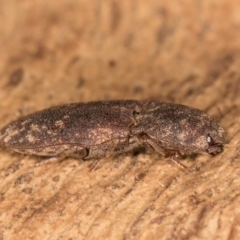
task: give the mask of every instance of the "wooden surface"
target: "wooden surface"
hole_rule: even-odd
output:
[[[26,0],[22,1],[2,0],[0,11],[0,128],[19,117],[50,106],[72,102],[111,99],[153,99],[184,104],[204,110],[217,119],[227,131],[229,141],[223,153],[215,157],[204,155],[182,161],[189,168],[185,170],[157,154],[122,155],[101,161],[95,171],[89,172],[89,168],[94,161],[79,162],[73,159],[55,163],[34,167],[34,163],[42,158],[14,153],[4,148],[0,148],[0,239],[175,239],[240,239],[240,49],[240,5],[236,0],[200,1],[183,0],[179,1],[124,1],[120,0],[94,1],[66,0],[58,1]]]

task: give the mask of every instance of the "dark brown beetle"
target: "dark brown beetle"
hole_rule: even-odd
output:
[[[99,159],[110,156],[111,154],[121,152],[128,152],[141,145],[150,146],[162,154],[180,155],[206,152],[213,155],[221,152],[225,143],[226,134],[224,130],[218,123],[205,113],[200,110],[177,104],[153,101],[118,100],[120,101],[103,101],[84,103],[76,103],[54,107],[31,114],[9,124],[0,131],[0,144],[19,152],[27,154],[31,154],[61,158],[68,156],[72,156],[83,159],[88,159],[95,158]]]

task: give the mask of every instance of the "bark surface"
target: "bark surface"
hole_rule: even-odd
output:
[[[98,1],[63,0],[59,1],[19,1],[1,1],[0,42],[1,49],[0,68],[0,128],[21,116],[52,106],[73,102],[114,99],[132,99],[143,100],[150,99],[183,104],[203,110],[220,122],[227,132],[228,142],[223,153],[214,157],[203,155],[181,161],[189,168],[184,169],[154,152],[122,155],[100,161],[94,171],[88,171],[96,163],[92,160],[79,162],[73,159],[41,165],[37,167],[32,166],[42,158],[15,153],[5,148],[0,148],[0,239],[93,239],[220,239],[240,239],[240,72],[239,68],[240,64],[240,5],[236,0],[167,2],[161,1],[122,1],[118,0]]]

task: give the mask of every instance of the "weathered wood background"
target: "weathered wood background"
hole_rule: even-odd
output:
[[[2,147],[0,151],[0,239],[163,239],[240,239],[240,40],[240,6],[237,0],[199,1],[182,0],[178,1],[113,0],[99,1],[64,0],[58,1],[26,0],[20,1],[0,0],[0,127],[19,117],[50,106],[72,102],[111,99],[153,99],[184,104],[205,110],[219,121],[227,131],[229,141],[223,153],[213,158],[207,155],[202,155],[193,160],[189,159],[182,161],[189,169],[184,171],[176,165],[157,154],[121,155],[117,157],[101,161],[96,171],[88,172],[92,161],[79,162],[73,159],[35,167],[31,166],[41,158],[14,153]]]

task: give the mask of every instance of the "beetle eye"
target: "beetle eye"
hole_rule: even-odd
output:
[[[209,146],[213,146],[215,143],[213,139],[210,135],[209,133],[206,138],[207,141]]]

